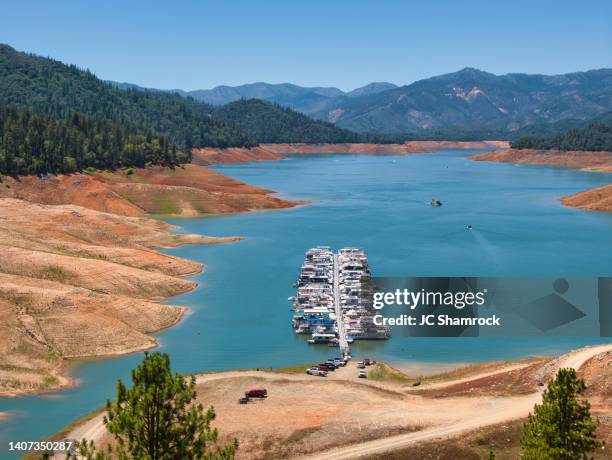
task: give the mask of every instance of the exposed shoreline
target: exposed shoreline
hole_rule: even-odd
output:
[[[107,213],[72,205],[45,205],[12,198],[0,198],[0,246],[3,252],[0,269],[0,396],[32,395],[60,390],[75,384],[67,365],[74,359],[111,357],[146,350],[158,346],[158,341],[149,334],[174,326],[183,318],[187,308],[163,304],[159,301],[193,290],[198,285],[184,277],[202,271],[203,264],[158,252],[158,248],[174,247],[185,244],[211,244],[238,241],[239,237],[204,237],[197,235],[168,233],[175,227],[158,220]]]
[[[593,211],[612,212],[612,184],[608,184],[603,186],[588,190],[564,197],[561,199],[561,203],[565,205],[589,211]]]
[[[508,141],[495,141],[408,141],[402,144],[343,143],[335,144],[306,144],[302,143],[282,144],[265,144],[252,148],[207,148],[193,149],[193,160],[195,164],[206,166],[223,163],[230,164],[257,161],[265,161],[282,160],[287,155],[345,154],[386,155],[431,153],[437,150],[449,149],[508,148]]]
[[[588,172],[612,173],[612,152],[572,151],[555,151],[524,149],[506,149],[475,155],[469,158],[475,161],[485,161],[501,163],[524,164],[560,167]],[[560,202],[564,205],[590,211],[612,212],[612,184],[610,184],[560,198]]]
[[[220,244],[240,240],[237,236],[219,237],[171,234],[172,226],[150,217],[154,215],[194,216],[226,214],[264,209],[283,209],[302,204],[277,198],[273,192],[238,181],[196,164],[189,164],[173,168],[152,167],[60,175],[3,177],[0,186],[0,248],[3,252],[0,267],[0,397],[43,393],[60,390],[76,384],[67,371],[67,360],[116,356],[155,348],[159,342],[149,334],[174,326],[181,320],[186,309],[158,302],[194,289],[198,284],[184,279],[203,270],[202,264],[160,253],[156,250],[186,244]]]
[[[281,209],[295,206],[301,203],[283,200],[274,196],[274,192],[230,178],[197,164],[189,164],[178,167],[168,168],[156,166],[113,171],[100,171],[40,177],[33,176],[5,177],[0,185],[0,198],[16,198],[35,203],[54,205],[74,205],[119,215],[135,217],[157,215],[170,215],[188,217],[203,215],[226,214],[263,209]]]
[[[612,152],[598,151],[599,152],[587,151],[556,151],[525,149],[513,149],[509,149],[499,150],[475,155],[469,158],[475,161],[485,161],[501,163],[544,165],[553,166],[592,172],[612,172]]]

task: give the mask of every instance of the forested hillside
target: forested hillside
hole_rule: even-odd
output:
[[[74,112],[115,124],[129,132],[164,137],[166,141],[188,151],[193,147],[250,147],[262,142],[332,142],[357,141],[359,136],[326,122],[317,121],[295,112],[264,101],[241,101],[221,107],[217,107],[169,92],[134,88],[122,89],[99,79],[89,71],[51,59],[19,52],[7,45],[0,44],[0,105],[29,109],[53,119],[63,120]]]
[[[6,45],[0,45],[0,103],[29,109],[53,118],[62,119],[74,111],[90,116],[111,121],[133,132],[151,131],[155,135],[164,136],[171,142],[188,149],[194,146],[250,146],[256,143],[235,127],[229,126],[211,117],[211,106],[174,94],[118,89],[102,81],[88,71],[50,59],[18,52]]]
[[[278,105],[256,99],[236,101],[217,108],[213,112],[215,117],[229,124],[237,126],[251,138],[263,143],[282,143],[295,142],[316,143],[328,143],[361,142],[363,137],[350,131],[339,128],[332,124],[314,120],[302,114]]]
[[[584,151],[612,151],[612,123],[594,122],[585,127],[581,128],[572,129],[564,133],[553,136],[546,137],[536,136],[529,136],[523,137],[511,143],[511,147],[515,149],[528,149],[549,150],[551,149],[565,151],[575,150]]]
[[[76,113],[69,114],[63,119],[57,120],[23,109],[0,107],[0,174],[30,174],[63,173],[78,171],[88,167],[104,169],[113,169],[125,166],[143,166],[147,164],[170,165],[188,162],[192,159],[190,152],[179,151],[163,137],[153,136],[150,132],[145,135],[131,133],[118,125],[101,119],[96,119]]]

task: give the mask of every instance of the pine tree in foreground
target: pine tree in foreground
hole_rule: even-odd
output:
[[[530,414],[528,420],[524,426],[521,441],[523,452],[521,459],[526,460],[570,460],[589,459],[588,454],[601,447],[602,443],[596,439],[595,434],[597,424],[590,416],[590,404],[585,400],[577,399],[584,393],[586,386],[583,379],[578,378],[574,369],[560,369],[554,379],[549,384],[543,395],[543,403],[534,405],[534,414]]]
[[[95,445],[84,440],[79,445],[79,456],[91,460],[105,460],[110,458],[147,460],[192,459],[216,460],[233,459],[238,446],[236,439],[228,445],[218,446],[218,431],[209,426],[216,416],[212,407],[205,412],[201,404],[195,404],[195,377],[188,379],[177,373],[173,374],[170,369],[170,362],[167,354],[156,352],[151,354],[145,353],[144,360],[132,373],[132,387],[128,389],[122,381],[118,380],[117,397],[114,402],[108,401],[104,421],[106,427],[116,440],[116,452],[105,452],[97,451]]]

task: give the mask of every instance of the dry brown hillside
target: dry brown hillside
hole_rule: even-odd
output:
[[[0,198],[5,197],[16,198],[43,204],[71,204],[106,212],[128,216],[141,216],[149,214],[192,216],[202,214],[221,214],[255,210],[287,208],[298,204],[276,198],[270,191],[235,180],[204,167],[192,163],[174,168],[152,167],[111,172],[98,172],[40,177],[34,176],[6,177],[0,185]]]
[[[13,394],[56,388],[69,384],[64,367],[67,358],[125,353],[150,348],[157,344],[148,334],[178,322],[185,309],[160,304],[156,301],[193,289],[196,283],[179,277],[200,271],[203,267],[197,263],[159,253],[154,249],[189,243],[218,243],[234,241],[238,238],[212,238],[195,235],[170,234],[171,226],[144,216],[152,214],[192,216],[203,214],[221,214],[253,210],[285,208],[299,204],[279,199],[270,191],[246,184],[193,163],[175,168],[153,167],[61,175],[5,177],[0,182],[0,352],[0,394]]]
[[[502,163],[529,164],[555,166],[588,171],[607,172],[612,172],[612,152],[569,151],[536,150],[528,149],[508,149],[504,150],[499,150],[472,156],[471,159],[477,161],[486,161]]]
[[[355,143],[314,144],[296,143],[274,144],[262,144],[258,147],[248,148],[201,148],[193,150],[193,163],[205,166],[222,163],[237,163],[272,160],[282,160],[287,155],[330,154],[397,154],[424,153],[444,149],[508,148],[508,142],[504,141],[408,141],[404,143],[396,144]]]
[[[612,212],[612,184],[608,184],[603,186],[577,193],[573,195],[562,198],[561,202],[566,205],[587,210]]]
[[[212,243],[233,241],[237,238],[210,238],[193,235],[169,234],[172,226],[160,221],[142,217],[126,217],[71,205],[44,205],[11,198],[0,198],[0,363],[0,394],[14,394],[60,387],[70,383],[64,371],[66,358],[116,354],[151,348],[157,343],[147,334],[175,324],[182,316],[184,308],[159,304],[153,301],[192,289],[196,284],[177,276],[195,273],[203,267],[198,263],[156,252],[154,248],[175,246],[186,243]]]

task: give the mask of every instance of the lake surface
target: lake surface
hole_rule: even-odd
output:
[[[188,305],[192,310],[179,325],[157,334],[163,351],[170,353],[174,370],[182,372],[281,366],[318,361],[337,353],[326,348],[309,346],[291,330],[288,296],[294,294],[293,284],[306,249],[318,245],[363,247],[367,251],[374,276],[612,276],[612,214],[580,211],[560,205],[559,197],[612,182],[612,174],[586,173],[546,167],[473,162],[466,158],[475,151],[448,151],[436,154],[395,156],[330,155],[298,157],[278,161],[222,166],[214,169],[249,183],[278,191],[283,198],[309,200],[314,203],[289,210],[249,213],[231,216],[168,220],[186,232],[217,236],[240,235],[246,239],[234,244],[203,246],[184,246],[167,252],[205,263],[205,272],[194,277],[200,284],[195,291],[171,299],[170,303]],[[73,373],[82,383],[76,388],[53,395],[0,400],[0,411],[9,411],[13,417],[0,423],[0,457],[13,458],[4,450],[8,440],[34,440],[53,433],[80,416],[102,406],[107,398],[113,397],[117,378],[128,379],[130,370],[142,359],[140,353],[116,359],[88,361],[75,366]],[[385,342],[358,343],[352,352],[414,368],[520,357],[537,354],[557,354],[582,345],[603,340],[594,338],[414,338],[396,336]],[[444,202],[438,209],[428,204],[433,197]],[[475,228],[472,232],[465,230],[468,223]]]

